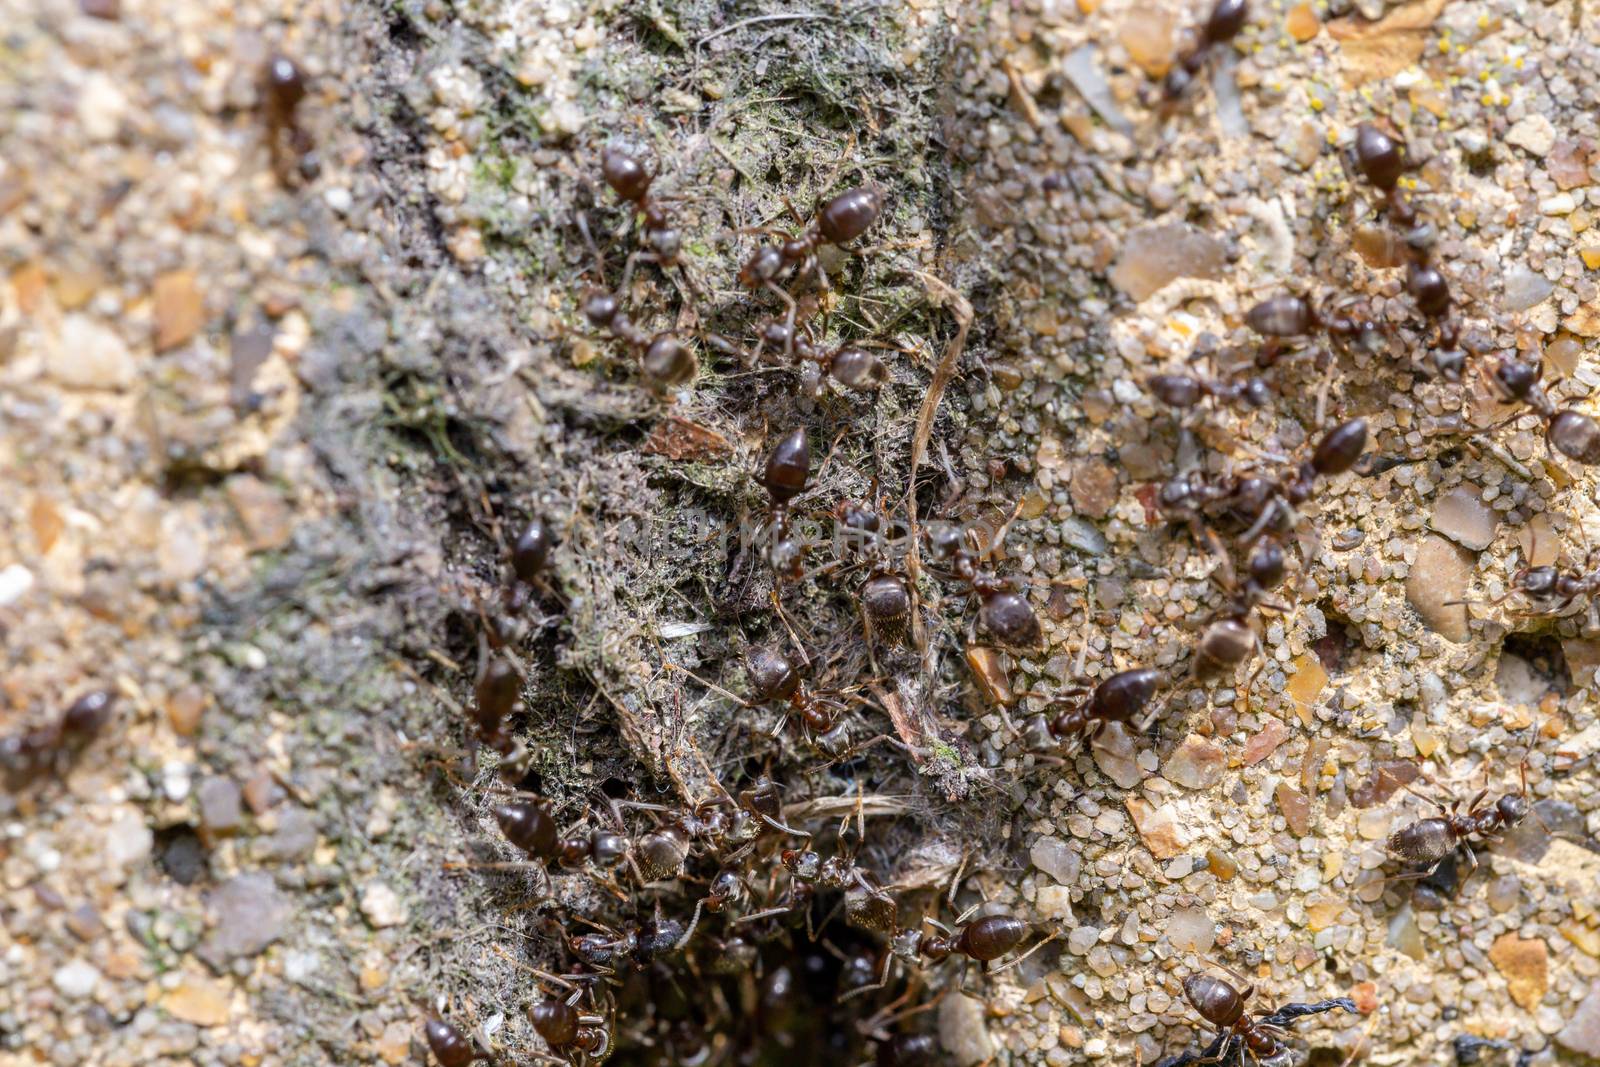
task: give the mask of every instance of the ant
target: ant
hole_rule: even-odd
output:
[[[681,921],[660,915],[659,907],[654,917],[638,924],[629,924],[620,933],[587,920],[604,932],[578,935],[569,938],[569,947],[586,965],[604,970],[615,970],[619,965],[631,962],[635,969],[643,969],[672,953],[681,950],[691,939],[698,925],[699,911],[697,907],[694,921],[686,927]]]
[[[637,250],[628,257],[619,291],[625,292],[635,261],[653,262],[665,270],[677,266],[687,279],[689,273],[681,261],[682,240],[679,231],[671,225],[662,201],[650,195],[650,188],[656,177],[640,160],[619,148],[609,147],[602,152],[601,166],[603,178],[621,200],[632,205],[642,218],[644,250]]]
[[[295,174],[290,164],[297,166],[300,180],[309,180],[315,177],[318,170],[313,152],[314,144],[310,134],[298,123],[297,110],[307,92],[303,71],[290,57],[278,53],[269,59],[262,78],[263,94],[262,108],[266,124],[268,145],[274,172],[281,184],[287,186],[294,184]]]
[[[424,1024],[424,1038],[434,1057],[442,1067],[465,1067],[477,1059],[492,1059],[491,1055],[479,1051],[473,1041],[453,1025],[435,1018],[429,1018]]]
[[[1030,731],[1036,739],[1053,745],[1079,736],[1088,743],[1113,722],[1130,723],[1145,708],[1165,679],[1162,671],[1146,668],[1136,668],[1119,672],[1102,681],[1091,690],[1082,686],[1070,687],[1053,696],[1049,707],[1065,705],[1059,713],[1047,719],[1041,712],[1030,725]],[[1088,694],[1087,698],[1074,701],[1064,698]]]
[[[1185,979],[1183,986],[1185,996],[1198,1014],[1218,1031],[1216,1038],[1201,1053],[1187,1052],[1160,1062],[1156,1067],[1185,1067],[1190,1064],[1228,1064],[1230,1057],[1242,1065],[1244,1052],[1255,1061],[1272,1061],[1284,1056],[1289,1050],[1284,1039],[1288,1037],[1288,1029],[1297,1019],[1338,1009],[1353,1013],[1358,1011],[1354,1000],[1344,997],[1309,1003],[1289,1003],[1271,1012],[1252,1017],[1246,1013],[1246,1005],[1254,992],[1254,985],[1247,982],[1241,992],[1225,980],[1210,975],[1196,974]]]
[[[851,861],[839,856],[822,857],[818,852],[808,849],[785,849],[780,854],[780,862],[797,884],[805,886],[804,897],[809,898],[819,889],[846,892],[847,918],[854,924],[865,928],[889,932],[896,928],[897,904],[872,875]]]
[[[664,331],[651,335],[639,328],[621,307],[620,301],[615,295],[600,288],[593,288],[584,296],[583,313],[593,326],[607,329],[612,335],[634,350],[642,372],[650,383],[659,390],[667,390],[691,382],[698,371],[698,362],[691,348],[670,331]]]
[[[1286,574],[1286,560],[1281,546],[1269,535],[1257,540],[1247,561],[1245,582],[1239,583],[1231,560],[1209,529],[1206,535],[1220,561],[1224,576],[1220,581],[1229,598],[1201,633],[1194,646],[1194,668],[1197,679],[1208,681],[1230,676],[1259,649],[1260,639],[1255,623],[1257,609],[1264,606],[1283,611],[1289,610],[1286,606],[1268,601],[1266,595],[1281,584]]]
[[[1248,16],[1248,0],[1217,0],[1200,30],[1198,41],[1180,54],[1163,79],[1161,89],[1163,100],[1169,105],[1176,103],[1189,91],[1195,78],[1205,66],[1213,49],[1232,40],[1242,30]]]
[[[738,283],[747,290],[766,289],[776,294],[787,307],[783,341],[786,357],[792,354],[797,307],[796,300],[777,283],[777,279],[791,272],[802,274],[815,270],[822,290],[828,288],[827,278],[815,253],[824,245],[842,246],[865,233],[879,218],[883,205],[881,190],[868,184],[850,189],[819,205],[809,227],[790,204],[788,209],[803,229],[798,235],[786,235],[781,243],[760,245],[738,270]]]
[[[790,509],[792,500],[805,491],[810,478],[811,458],[805,429],[798,427],[782,437],[767,458],[757,482],[767,491],[769,498],[769,531],[772,539],[767,551],[769,562],[779,575],[798,579],[805,546],[801,538],[791,536]]]
[[[1037,616],[1025,596],[1019,592],[1013,580],[1000,578],[988,567],[980,565],[980,556],[962,543],[965,539],[960,527],[948,524],[927,527],[925,535],[931,563],[944,569],[979,599],[978,619],[993,636],[1004,644],[1020,648],[1037,648],[1042,640],[1042,632]],[[1004,539],[1006,528],[1002,526],[985,555],[991,555]]]
[[[954,930],[928,916],[924,916],[924,923],[937,927],[939,933],[931,933],[915,927],[902,928],[891,936],[878,982],[852,990],[839,998],[843,1000],[883,988],[888,982],[889,972],[894,960],[898,959],[913,967],[941,963],[955,954],[980,963],[987,963],[1000,959],[1022,942],[1031,930],[1030,924],[1010,914],[1001,913],[984,917],[964,924],[958,919]],[[1016,965],[1056,936],[1051,934],[1021,956],[988,973],[995,973]]]
[[[1325,307],[1319,310],[1309,299],[1291,294],[1279,294],[1259,302],[1246,311],[1245,322],[1250,329],[1265,340],[1256,357],[1257,365],[1264,368],[1274,365],[1280,358],[1286,339],[1324,333],[1330,338],[1342,341],[1353,338],[1358,345],[1369,351],[1376,349],[1381,332],[1378,324],[1364,314],[1347,314],[1332,312]],[[1323,357],[1319,356],[1318,365],[1322,366]]]
[[[1406,158],[1406,148],[1403,140],[1387,133],[1372,123],[1364,122],[1358,125],[1354,141],[1349,151],[1356,167],[1365,179],[1385,195],[1385,209],[1393,220],[1403,226],[1411,226],[1416,218],[1415,209],[1399,187],[1400,180],[1411,167]]]
[[[1524,403],[1546,423],[1546,440],[1549,447],[1584,465],[1600,465],[1600,422],[1589,416],[1570,408],[1558,409],[1541,382],[1542,366],[1538,361],[1526,362],[1506,353],[1497,359],[1489,377],[1496,389],[1510,401]]]
[[[826,754],[835,755],[844,750],[846,737],[845,725],[839,721],[839,713],[848,707],[845,703],[812,691],[805,685],[800,672],[783,653],[773,648],[761,647],[748,651],[746,658],[746,667],[755,704],[778,702],[786,703],[790,711],[798,716],[805,728],[809,739]]]
[[[1198,470],[1176,476],[1164,484],[1156,497],[1161,510],[1173,521],[1187,521],[1197,540],[1202,540],[1202,518],[1227,519],[1248,527],[1239,540],[1252,541],[1265,531],[1285,532],[1296,521],[1294,508],[1312,498],[1317,478],[1345,473],[1355,466],[1366,446],[1368,431],[1365,419],[1357,418],[1332,428],[1318,441],[1310,458],[1299,465],[1287,480],[1252,474],[1211,477]]]
[[[1434,871],[1444,859],[1460,850],[1468,860],[1468,878],[1477,866],[1477,859],[1470,845],[1474,834],[1489,841],[1521,822],[1532,810],[1526,798],[1526,770],[1522,767],[1522,788],[1519,793],[1507,794],[1490,806],[1479,806],[1489,792],[1486,786],[1464,808],[1457,799],[1447,805],[1432,798],[1424,798],[1439,809],[1441,815],[1418,820],[1392,833],[1387,842],[1388,850],[1408,865],[1427,867],[1424,877]]]
[[[47,770],[60,771],[65,762],[82,750],[112,719],[116,695],[109,689],[96,689],[75,699],[57,721],[49,725],[0,738],[0,770],[5,772],[8,786],[26,783]]]
[[[585,990],[578,989],[566,1000],[546,998],[529,1005],[527,1014],[535,1030],[545,1041],[553,1051],[576,1051],[586,1060],[591,1058],[598,1062],[606,1059],[611,1047],[611,1038],[605,1016],[580,1012],[575,1005]]]
[[[1194,407],[1207,397],[1225,404],[1242,403],[1250,408],[1261,409],[1269,406],[1274,398],[1271,388],[1263,378],[1253,376],[1241,381],[1211,379],[1190,375],[1167,374],[1153,376],[1146,380],[1151,392],[1159,401],[1170,409],[1186,410]]]

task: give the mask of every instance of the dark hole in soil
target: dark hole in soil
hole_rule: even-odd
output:
[[[204,877],[207,867],[207,857],[206,850],[194,828],[186,823],[158,830],[155,835],[155,848],[157,865],[171,878],[182,885],[189,886]]]
[[[1359,633],[1353,625],[1334,611],[1328,603],[1324,602],[1320,605],[1326,620],[1326,634],[1312,644],[1312,650],[1330,676],[1343,674],[1355,658],[1355,649],[1360,647],[1361,640]]]
[[[1496,674],[1496,687],[1502,699],[1517,703],[1535,703],[1551,690],[1565,697],[1573,691],[1572,677],[1559,641],[1551,635],[1514,633],[1505,637]]]

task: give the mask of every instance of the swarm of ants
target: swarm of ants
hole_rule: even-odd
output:
[[[893,205],[872,181],[820,195],[809,215],[784,202],[793,227],[757,226],[729,288],[744,293],[745,341],[705,329],[699,309],[711,287],[699,276],[668,184],[645,153],[618,140],[596,153],[591,205],[571,219],[593,261],[572,296],[591,337],[625,356],[657,404],[668,409],[713,358],[794,375],[794,404],[747,469],[773,618],[719,681],[663,664],[735,710],[743,727],[834,767],[879,744],[918,762],[930,755],[905,728],[868,737],[893,695],[883,668],[932,656],[926,630],[941,618],[959,632],[977,684],[998,709],[1033,700],[1016,737],[1034,753],[1061,753],[1117,726],[1144,732],[1165,710],[1164,690],[1251,683],[1261,668],[1264,617],[1294,611],[1292,572],[1314,566],[1316,498],[1335,480],[1361,473],[1372,439],[1363,415],[1324,420],[1327,382],[1345,354],[1392,350],[1396,330],[1358,305],[1281,291],[1245,311],[1231,368],[1220,367],[1214,346],[1195,350],[1213,365],[1151,375],[1145,385],[1183,431],[1220,410],[1271,411],[1293,388],[1283,380],[1306,356],[1326,377],[1303,454],[1193,465],[1154,487],[1157,516],[1213,561],[1220,600],[1198,629],[1184,667],[1137,666],[1078,679],[1050,693],[1012,691],[1005,664],[1041,652],[1046,636],[1030,588],[1006,567],[1005,531],[916,518],[876,495],[827,502],[812,445],[823,440],[806,421],[831,386],[845,397],[884,388],[892,371],[865,339],[828,338],[835,281],[824,266],[834,252],[854,255]],[[956,912],[961,868],[944,898],[933,886],[897,884],[893,858],[874,849],[862,795],[815,815],[803,785],[745,765],[725,781],[690,740],[698,768],[673,802],[645,798],[629,785],[562,800],[542,794],[531,767],[538,742],[517,736],[528,672],[518,652],[562,614],[559,516],[525,512],[497,589],[476,603],[478,664],[467,709],[469,772],[481,749],[499,757],[483,800],[511,858],[452,866],[527,872],[549,966],[531,967],[524,1015],[539,1041],[532,1062],[581,1065],[605,1061],[673,1064],[858,1063],[903,1067],[940,1062],[929,1014],[955,988],[982,996],[984,976],[1017,967],[1065,933],[978,900]],[[1420,365],[1447,384],[1474,373],[1521,417],[1538,419],[1551,452],[1583,465],[1600,464],[1600,423],[1554,397],[1538,366],[1514,354],[1481,352],[1464,341],[1459,300],[1435,255],[1436,231],[1401,183],[1412,162],[1397,131],[1362,122],[1347,147],[1348,166],[1378,194],[1372,210],[1393,226],[1406,256],[1401,286],[1428,337]],[[1310,1016],[1358,1009],[1346,996],[1249,1013],[1254,984],[1197,972],[1182,983],[1183,996],[1215,1036],[1162,1061],[1168,1067],[1291,1063],[1291,1027]],[[1388,847],[1407,866],[1430,869],[1529,815],[1525,789],[1483,805],[1486,793],[1396,830]],[[285,183],[310,175],[314,159],[296,112],[307,90],[294,62],[275,57],[264,81],[269,150]],[[1168,114],[1194,97],[1211,63],[1250,23],[1247,0],[1217,0],[1158,88]],[[54,727],[0,741],[0,761],[11,774],[38,773],[99,728],[104,700],[84,698]],[[797,587],[823,588],[844,607],[851,652],[827,655],[789,624],[783,597]],[[467,1016],[442,1003],[420,1034],[442,1067],[506,1058]],[[1532,611],[1556,614],[1595,595],[1596,575],[1543,566],[1518,571],[1513,590]],[[686,304],[671,326],[634,298],[640,267],[676,287]],[[831,559],[802,527],[806,518],[830,521],[837,537]],[[607,237],[596,221],[621,210],[623,237]],[[603,903],[580,911],[568,899]]]

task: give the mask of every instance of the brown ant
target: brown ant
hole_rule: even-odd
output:
[[[1547,446],[1584,465],[1600,465],[1600,422],[1572,408],[1558,409],[1541,382],[1542,367],[1539,362],[1526,362],[1507,354],[1496,360],[1489,377],[1498,391],[1510,401],[1524,403],[1545,422]]]
[[[1289,1003],[1271,1012],[1252,1017],[1246,1013],[1246,1005],[1254,992],[1254,984],[1246,983],[1242,992],[1221,978],[1197,973],[1184,980],[1184,995],[1198,1014],[1219,1032],[1202,1053],[1187,1052],[1161,1061],[1156,1067],[1186,1067],[1191,1064],[1216,1064],[1243,1063],[1245,1053],[1259,1063],[1288,1062],[1287,1029],[1298,1019],[1339,1009],[1353,1013],[1359,1011],[1352,998],[1342,997],[1310,1003]]]
[[[1353,468],[1365,449],[1368,435],[1366,419],[1356,418],[1332,428],[1318,441],[1310,458],[1300,464],[1286,480],[1256,474],[1209,476],[1199,470],[1175,476],[1163,485],[1157,496],[1158,505],[1170,521],[1186,521],[1199,542],[1204,541],[1203,520],[1210,519],[1246,527],[1240,541],[1251,542],[1264,532],[1286,532],[1296,521],[1295,508],[1312,497],[1318,478],[1342,474]]]
[[[639,261],[655,263],[664,270],[678,267],[687,280],[687,269],[681,261],[682,238],[678,230],[671,225],[663,202],[650,194],[650,188],[656,177],[640,160],[619,148],[609,147],[602,152],[601,166],[603,178],[620,199],[632,205],[642,219],[644,248],[631,253],[625,265],[620,292],[625,292],[634,264]]]
[[[1018,946],[1029,934],[1031,925],[1013,915],[1002,913],[987,916],[965,923],[958,919],[957,928],[953,930],[929,916],[924,916],[924,923],[936,927],[939,932],[928,932],[918,927],[903,928],[891,935],[878,983],[850,991],[839,999],[844,1000],[887,986],[891,966],[896,959],[915,967],[941,963],[952,956],[961,956],[980,963],[989,963],[1001,958]],[[1041,940],[1026,953],[987,973],[993,974],[1016,965],[1057,936],[1053,934]]]
[[[528,1007],[527,1014],[535,1030],[553,1051],[564,1053],[576,1053],[580,1056],[579,1063],[604,1060],[610,1052],[611,1038],[605,1015],[580,1012],[575,1004],[585,991],[580,988],[565,1000],[549,998],[536,1001]]]
[[[1252,376],[1241,381],[1212,379],[1191,375],[1167,374],[1153,376],[1146,380],[1151,392],[1167,408],[1181,411],[1191,409],[1207,398],[1229,405],[1241,403],[1252,409],[1261,409],[1270,405],[1274,398],[1270,385],[1263,378]]]
[[[1216,0],[1206,20],[1200,28],[1198,39],[1193,46],[1181,52],[1161,82],[1162,99],[1169,105],[1176,103],[1189,91],[1197,75],[1203,70],[1214,48],[1227,43],[1237,36],[1245,24],[1248,14],[1247,0]]]
[[[806,226],[791,204],[789,210],[803,229],[799,234],[789,234],[779,243],[761,245],[741,266],[738,273],[738,283],[747,290],[766,289],[777,295],[787,308],[782,341],[786,357],[792,353],[795,340],[794,330],[798,308],[795,299],[776,283],[778,279],[789,273],[803,274],[814,270],[822,289],[828,289],[827,279],[816,253],[824,245],[842,246],[864,234],[879,218],[883,205],[881,192],[877,187],[869,185],[852,188],[818,205],[812,225]]]
[[[1196,677],[1203,682],[1230,676],[1260,648],[1260,639],[1255,620],[1258,607],[1268,607],[1281,611],[1289,610],[1286,606],[1266,600],[1267,594],[1283,582],[1286,572],[1286,560],[1281,546],[1270,536],[1260,537],[1253,548],[1247,562],[1245,582],[1238,582],[1232,561],[1212,534],[1206,531],[1214,552],[1218,555],[1223,576],[1219,581],[1227,595],[1227,601],[1202,631],[1194,646],[1194,669]]]
[[[1389,851],[1408,865],[1428,867],[1422,876],[1432,873],[1444,859],[1460,850],[1468,860],[1468,875],[1477,868],[1477,858],[1470,846],[1474,835],[1491,841],[1501,833],[1519,824],[1532,810],[1526,798],[1526,771],[1524,766],[1521,792],[1503,796],[1491,806],[1479,807],[1489,791],[1486,786],[1464,806],[1453,798],[1448,805],[1431,798],[1423,797],[1440,810],[1440,815],[1413,822],[1392,833],[1386,843]]]
[[[1042,640],[1042,631],[1037,617],[1031,605],[1012,580],[999,578],[989,567],[980,565],[981,556],[965,545],[966,536],[959,527],[947,524],[928,526],[924,533],[931,565],[943,569],[967,588],[979,601],[978,619],[995,638],[1004,644],[1020,648],[1037,648]],[[990,555],[1002,542],[1007,528],[1001,527],[986,555]]]
[[[443,1067],[465,1067],[477,1059],[492,1059],[491,1055],[479,1051],[473,1041],[453,1025],[435,1018],[430,1018],[424,1024],[424,1038],[435,1059]]]
[[[664,331],[651,335],[638,327],[621,307],[621,303],[617,296],[600,288],[593,288],[584,296],[583,313],[593,326],[606,329],[635,352],[642,372],[654,388],[668,390],[692,381],[698,370],[698,362],[692,349],[671,331]]]
[[[297,168],[299,180],[309,180],[315,177],[318,169],[313,152],[314,143],[310,135],[298,122],[297,111],[307,92],[304,75],[299,66],[285,54],[275,54],[268,60],[262,79],[262,108],[267,130],[266,134],[274,173],[284,186],[294,184]]]
[[[806,490],[810,478],[811,458],[805,429],[798,427],[782,437],[767,458],[757,482],[767,491],[770,503],[768,527],[771,539],[767,552],[769,562],[780,576],[798,578],[805,549],[803,539],[792,535],[790,523],[792,501]]]
[[[774,648],[760,647],[749,650],[746,657],[746,668],[755,704],[782,703],[799,719],[812,743],[828,755],[837,755],[846,748],[847,729],[839,718],[841,712],[848,708],[848,704],[810,689],[803,681],[801,673],[783,653]]]
[[[47,771],[59,772],[67,762],[91,742],[112,719],[116,695],[110,689],[96,689],[76,698],[53,724],[0,738],[0,768],[5,774],[8,786],[19,786]]]

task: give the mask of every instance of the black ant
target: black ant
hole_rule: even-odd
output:
[[[1526,798],[1526,772],[1524,766],[1521,792],[1503,796],[1491,806],[1479,807],[1489,791],[1485,787],[1464,806],[1455,799],[1447,805],[1432,798],[1425,798],[1440,810],[1440,815],[1416,821],[1392,833],[1386,843],[1390,852],[1408,865],[1428,867],[1426,874],[1431,874],[1445,858],[1461,850],[1468,861],[1468,878],[1477,866],[1477,858],[1470,846],[1474,835],[1491,841],[1501,833],[1519,824],[1532,810]]]
[[[1198,41],[1179,55],[1171,69],[1166,74],[1161,84],[1162,97],[1169,105],[1178,101],[1191,87],[1195,78],[1205,66],[1214,48],[1227,43],[1237,36],[1245,24],[1248,14],[1247,0],[1217,0],[1200,30]]]
[[[1019,592],[1013,580],[999,578],[989,567],[980,565],[980,555],[966,546],[966,536],[958,526],[943,524],[928,527],[924,532],[931,565],[942,569],[964,584],[979,601],[978,619],[995,638],[1004,644],[1020,648],[1037,648],[1042,640],[1042,631],[1037,617],[1026,596]],[[1003,541],[1005,527],[1001,527],[986,555],[990,555]]]
[[[816,271],[822,289],[828,288],[826,276],[815,254],[822,245],[842,246],[865,233],[879,218],[883,205],[881,192],[873,185],[852,188],[819,205],[812,224],[797,235],[786,235],[781,243],[761,245],[741,266],[738,273],[739,284],[748,290],[766,289],[778,295],[787,307],[783,341],[786,357],[793,351],[797,305],[795,299],[777,284],[777,279],[791,272],[803,274],[808,270]],[[790,210],[799,224],[805,224],[791,205]]]
[[[924,922],[937,928],[938,932],[928,932],[918,927],[903,928],[891,935],[878,983],[854,989],[839,999],[844,1000],[882,988],[888,983],[889,971],[896,958],[914,967],[940,963],[953,956],[961,956],[980,963],[989,963],[1001,958],[1018,946],[1031,932],[1031,925],[1013,915],[1002,913],[986,916],[964,924],[957,919],[957,928],[953,930],[930,917],[924,917]],[[1026,953],[987,973],[996,973],[1019,963],[1056,936],[1043,939]]]
[[[1406,158],[1405,141],[1384,131],[1372,123],[1364,122],[1358,125],[1351,149],[1351,157],[1362,176],[1385,195],[1385,206],[1391,218],[1402,226],[1411,226],[1416,220],[1415,209],[1401,191],[1399,184],[1402,177],[1411,167]]]
[[[269,59],[262,78],[263,99],[262,108],[266,124],[268,145],[274,173],[284,186],[293,185],[297,167],[299,179],[310,180],[316,176],[317,166],[313,153],[314,143],[309,133],[299,124],[297,114],[299,106],[307,93],[304,75],[299,66],[287,55],[277,54]]]
[[[114,713],[115,695],[110,689],[96,689],[75,699],[57,721],[45,726],[0,738],[0,770],[5,772],[8,786],[25,784],[47,770],[58,771],[100,733],[110,721]]]
[[[1289,1050],[1285,1042],[1289,1027],[1298,1019],[1339,1009],[1353,1013],[1359,1011],[1352,998],[1342,997],[1310,1003],[1289,1003],[1271,1012],[1252,1017],[1246,1013],[1246,1005],[1254,992],[1254,984],[1247,983],[1242,991],[1221,978],[1197,973],[1184,980],[1184,995],[1198,1014],[1219,1032],[1202,1053],[1187,1052],[1161,1061],[1156,1067],[1184,1067],[1191,1064],[1227,1064],[1231,1061],[1242,1064],[1246,1053],[1255,1061],[1269,1063],[1284,1057]]]
[[[799,719],[812,743],[828,755],[836,755],[846,747],[846,726],[839,721],[840,712],[849,708],[846,703],[812,690],[804,683],[800,670],[781,652],[769,646],[750,649],[746,657],[746,668],[755,704],[782,702]]]
[[[1148,704],[1165,679],[1163,672],[1147,668],[1136,668],[1115,673],[1092,688],[1074,686],[1052,695],[1050,708],[1060,706],[1061,710],[1051,717],[1042,712],[1030,724],[1029,731],[1042,749],[1078,736],[1086,742],[1091,741],[1113,722],[1131,723]],[[1080,697],[1072,701],[1066,697]]]
[[[1546,423],[1546,439],[1549,447],[1584,465],[1600,465],[1600,422],[1589,416],[1570,408],[1558,409],[1541,382],[1542,366],[1537,362],[1524,362],[1510,355],[1502,355],[1496,362],[1489,376],[1494,385],[1508,400],[1525,404]]]
[[[1266,340],[1256,355],[1256,365],[1265,368],[1278,362],[1287,339],[1323,333],[1333,340],[1345,341],[1351,339],[1364,350],[1371,351],[1378,347],[1381,329],[1375,321],[1363,314],[1336,313],[1325,307],[1319,310],[1309,299],[1292,294],[1280,294],[1258,302],[1246,312],[1245,321],[1250,330]]]

